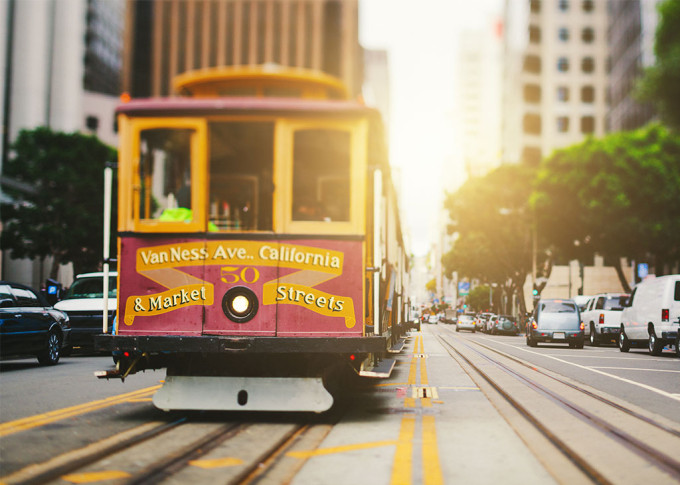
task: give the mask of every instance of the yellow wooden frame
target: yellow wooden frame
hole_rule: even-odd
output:
[[[207,222],[207,196],[205,192],[207,167],[207,120],[203,118],[130,118],[120,115],[119,122],[121,142],[119,156],[119,229],[123,231],[128,230],[144,232],[206,232]],[[147,129],[189,129],[194,131],[191,137],[191,193],[193,218],[190,222],[160,221],[156,219],[139,219],[139,191],[141,184],[139,177],[140,146],[139,139],[140,132]]]
[[[274,177],[275,181],[274,204],[274,232],[279,233],[340,235],[348,234],[357,235],[365,235],[366,166],[367,152],[368,123],[366,119],[335,120],[315,119],[286,119],[278,119],[275,136],[275,158]],[[293,174],[293,138],[296,131],[307,129],[326,129],[350,132],[350,220],[345,222],[301,221],[293,221],[292,216]]]

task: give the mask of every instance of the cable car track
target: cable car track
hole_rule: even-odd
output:
[[[308,452],[320,443],[333,425],[322,426],[306,440],[307,433],[315,427],[314,423],[295,422],[286,420],[272,423],[222,422],[218,419],[206,423],[184,416],[165,423],[147,423],[134,430],[121,433],[84,448],[61,455],[44,464],[32,465],[0,479],[0,483],[9,485],[17,483],[35,485],[62,481],[77,482],[117,479],[129,485],[162,483],[168,479],[194,482],[213,481],[218,475],[222,483],[256,483],[279,465],[286,453],[301,443]],[[305,461],[291,458],[295,463],[286,463],[278,474],[292,478]],[[224,457],[226,452],[245,449],[239,458],[235,452]],[[183,437],[187,438],[185,443],[177,444]],[[257,450],[251,454],[247,450],[252,448]]]
[[[438,333],[437,338],[453,358],[459,357],[491,386],[593,482],[603,484],[620,482],[622,477],[619,465],[627,460],[638,460],[654,467],[654,472],[647,470],[645,477],[652,481],[651,475],[668,482],[669,476],[680,482],[680,463],[666,452],[680,449],[680,431],[575,384],[556,377],[525,361],[505,354],[473,340],[450,333],[448,339]],[[600,448],[625,448],[630,457],[625,459],[613,453],[609,461],[597,458],[589,454],[593,447],[587,443],[587,436],[595,432]],[[555,421],[566,420],[568,415],[573,417],[569,425]],[[485,349],[496,354],[501,358],[495,358],[480,349]],[[560,419],[550,420],[550,412]]]

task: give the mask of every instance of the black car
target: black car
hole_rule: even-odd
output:
[[[543,299],[538,302],[537,308],[527,326],[526,335],[527,346],[536,347],[538,342],[561,343],[568,343],[570,347],[583,348],[584,342],[584,328],[582,324],[578,307],[573,300],[551,299]]]
[[[71,330],[68,316],[64,313],[49,306],[43,296],[27,286],[10,282],[0,281],[0,358],[28,356],[32,355],[37,357],[39,362],[44,365],[53,365],[58,363],[63,348],[69,346],[70,334]]]

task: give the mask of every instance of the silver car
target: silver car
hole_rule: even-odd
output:
[[[456,323],[456,331],[464,330],[468,330],[475,334],[476,328],[476,314],[462,314],[458,316]]]

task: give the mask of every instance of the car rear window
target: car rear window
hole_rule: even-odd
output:
[[[621,311],[623,310],[623,307],[629,295],[622,295],[620,296],[610,296],[605,299],[604,304],[604,310]]]
[[[675,284],[674,300],[676,301],[680,301],[680,281],[676,281]]]
[[[66,293],[63,299],[101,298],[103,298],[103,277],[87,277],[85,278],[76,279]],[[115,298],[117,293],[116,288],[116,277],[112,275],[109,279],[109,298]]]
[[[549,301],[541,304],[541,311],[547,313],[576,313],[576,306],[573,302],[563,301]]]
[[[463,315],[459,317],[460,322],[461,321],[472,321],[474,317]]]

